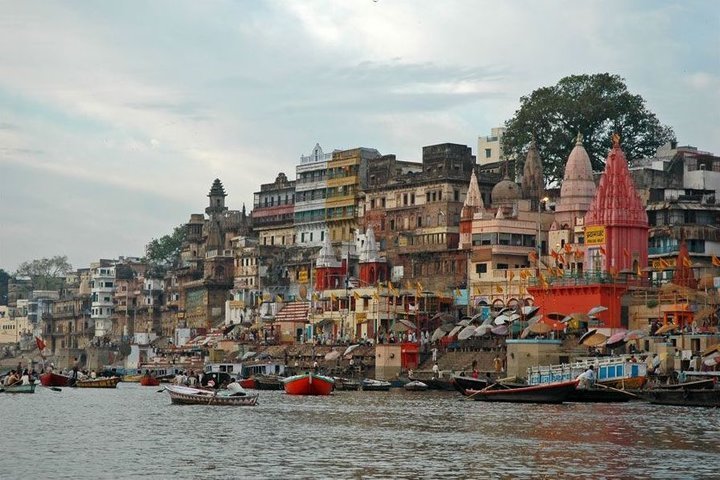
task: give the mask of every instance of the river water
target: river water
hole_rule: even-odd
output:
[[[642,403],[538,405],[494,404],[465,400],[454,392],[336,392],[328,397],[290,397],[281,392],[262,391],[257,407],[183,406],[171,405],[168,393],[130,383],[121,383],[116,390],[63,388],[61,393],[39,387],[34,395],[0,394],[0,479],[69,479],[134,478],[153,479],[310,478],[549,478],[720,478],[720,409],[655,406]]]

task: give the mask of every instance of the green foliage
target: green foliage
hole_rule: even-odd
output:
[[[7,305],[8,299],[8,284],[10,275],[2,269],[0,269],[0,305]]]
[[[72,265],[68,262],[67,256],[57,256],[50,258],[44,258],[20,264],[15,274],[17,276],[27,276],[31,278],[33,283],[33,288],[41,290],[58,290],[63,286],[64,278],[72,269]]]
[[[590,157],[594,172],[604,169],[604,160],[612,145],[611,136],[614,131],[620,134],[622,148],[629,160],[653,155],[658,147],[676,138],[671,127],[661,125],[655,114],[646,109],[645,100],[639,95],[630,94],[621,76],[604,73],[591,75],[575,75],[563,78],[554,86],[540,88],[520,98],[520,107],[505,125],[507,129],[503,136],[503,151],[506,157],[518,159],[518,171],[522,171],[522,167],[529,144],[534,133],[544,167],[544,173],[547,183],[561,181],[564,175],[565,162],[575,144],[577,133],[583,134],[583,144]]]
[[[165,235],[158,239],[154,239],[146,245],[146,260],[153,266],[160,267],[164,267],[172,265],[176,263],[180,256],[182,245],[186,237],[186,229],[184,224],[174,228],[173,233],[169,235]]]

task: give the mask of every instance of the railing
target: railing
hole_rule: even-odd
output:
[[[572,380],[576,378],[591,366],[593,366],[597,373],[597,381],[612,381],[645,376],[647,372],[647,364],[640,362],[634,362],[630,361],[630,357],[613,357],[604,359],[594,359],[581,361],[571,364],[563,364],[544,366],[535,366],[527,368],[527,375],[528,383],[533,385]]]

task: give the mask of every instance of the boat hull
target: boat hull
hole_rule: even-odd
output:
[[[389,391],[392,385],[390,382],[377,380],[365,379],[362,383],[362,391]]]
[[[567,402],[590,403],[622,403],[638,398],[631,393],[627,393],[623,391],[597,388],[578,388],[570,393],[566,400]]]
[[[70,385],[71,381],[70,377],[50,372],[49,373],[45,373],[40,376],[40,380],[42,385],[48,387],[65,387]]]
[[[644,386],[647,381],[647,377],[643,376],[638,376],[624,379],[607,381],[599,381],[598,383],[606,386],[618,389],[640,389]]]
[[[643,395],[650,403],[662,405],[686,406],[697,407],[720,407],[720,389],[676,389],[672,390],[660,389],[645,391]]]
[[[118,383],[122,380],[120,377],[109,377],[105,378],[101,378],[81,380],[77,381],[74,386],[78,388],[116,388]]]
[[[256,377],[255,382],[255,389],[260,390],[283,390],[283,383],[280,377],[268,376],[263,376],[261,377]]]
[[[458,391],[464,395],[466,395],[466,391],[469,390],[477,391],[485,388],[489,385],[486,380],[477,378],[461,376],[453,376],[451,381],[454,388]]]
[[[478,401],[495,402],[530,403],[544,403],[557,404],[562,403],[567,400],[568,396],[576,389],[578,382],[576,379],[571,381],[528,386],[524,387],[508,388],[497,387],[497,390],[492,386],[482,390],[467,390],[468,397]]]
[[[140,385],[143,386],[159,386],[160,384],[160,380],[154,377],[145,375],[139,380]]]
[[[258,394],[246,395],[225,395],[216,391],[202,390],[189,387],[175,386],[167,386],[166,389],[169,393],[171,399],[171,403],[181,405],[206,405],[229,406],[253,406],[257,404]]]
[[[16,385],[10,386],[0,387],[6,393],[35,393],[36,384],[29,384],[27,385]]]
[[[356,391],[360,389],[360,384],[357,380],[340,377],[334,377],[335,383],[335,389],[342,391]]]
[[[312,373],[307,373],[286,378],[284,381],[284,388],[286,393],[292,395],[330,395],[334,388],[334,379]]]
[[[422,382],[418,381],[412,381],[406,384],[405,384],[403,388],[408,391],[424,391],[428,390],[428,385]]]

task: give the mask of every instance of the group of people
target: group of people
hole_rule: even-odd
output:
[[[34,370],[30,371],[27,369],[22,370],[18,369],[16,370],[11,370],[5,377],[3,382],[3,386],[26,385],[30,385],[36,378],[36,374]]]

